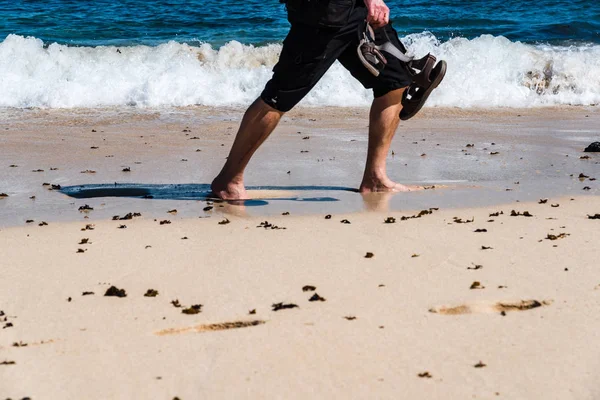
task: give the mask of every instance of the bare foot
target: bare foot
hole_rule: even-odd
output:
[[[222,182],[217,176],[211,185],[211,189],[214,195],[218,197],[223,200],[242,200],[249,199],[245,188],[243,182],[236,183],[230,182],[226,183]]]
[[[424,186],[412,185],[404,185],[396,183],[390,180],[386,180],[385,182],[379,181],[375,181],[363,182],[359,188],[359,192],[363,194],[367,193],[390,192],[410,192],[415,191],[424,190]]]

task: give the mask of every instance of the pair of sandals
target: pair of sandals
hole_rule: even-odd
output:
[[[447,67],[446,61],[442,60],[436,64],[436,57],[430,54],[418,59],[408,56],[391,43],[385,31],[384,32],[388,40],[380,45],[375,45],[375,36],[373,30],[368,23],[365,23],[365,28],[359,32],[360,40],[357,52],[359,58],[363,64],[374,76],[378,76],[385,67],[387,61],[382,51],[390,54],[406,64],[412,76],[412,83],[404,93],[402,100],[403,107],[400,114],[400,120],[407,120],[411,118],[419,112],[434,89],[439,86],[445,75]]]

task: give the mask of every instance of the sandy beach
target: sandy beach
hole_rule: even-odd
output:
[[[600,155],[582,150],[600,137],[600,113],[597,107],[479,110],[427,109],[415,119],[400,125],[387,166],[393,180],[427,186],[429,190],[406,194],[361,196],[356,191],[365,161],[367,108],[299,108],[290,113],[250,164],[246,181],[255,199],[241,206],[210,201],[208,186],[227,154],[243,111],[239,109],[193,107],[168,110],[3,110],[0,134],[0,260],[0,399],[67,399],[327,398],[444,399],[598,399],[600,356],[600,191]]]

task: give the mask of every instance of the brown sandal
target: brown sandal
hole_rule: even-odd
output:
[[[420,59],[411,61],[408,66],[412,69],[420,71],[413,76],[413,82],[404,93],[402,100],[403,108],[400,113],[400,120],[407,120],[411,118],[419,112],[425,103],[432,91],[440,84],[444,77],[446,72],[447,66],[446,62],[443,60],[436,64],[436,59],[433,55],[429,54]]]

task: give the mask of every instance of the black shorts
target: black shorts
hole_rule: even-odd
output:
[[[273,69],[273,77],[267,84],[261,95],[261,99],[270,106],[282,112],[287,112],[305,97],[337,59],[366,89],[373,89],[374,97],[380,97],[391,91],[409,86],[412,81],[407,65],[391,55],[386,54],[387,65],[377,78],[371,74],[358,58],[357,49],[359,42],[359,28],[366,19],[367,11],[365,7],[358,6],[353,11],[347,24],[339,29],[324,28],[300,23],[292,23],[290,31],[283,43],[283,47],[279,61]],[[375,32],[375,43],[379,44],[388,39],[403,52],[407,52],[390,23]]]

